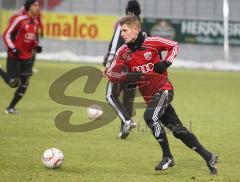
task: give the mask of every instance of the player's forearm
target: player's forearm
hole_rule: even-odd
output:
[[[126,80],[127,71],[124,68],[126,67],[123,65],[117,65],[119,64],[115,65],[112,67],[110,67],[106,74],[108,79],[110,79],[108,80],[115,83],[117,82],[121,82]]]

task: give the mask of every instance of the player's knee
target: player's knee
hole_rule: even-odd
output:
[[[21,86],[27,87],[29,84],[29,80],[25,80],[27,81],[21,82]]]
[[[15,88],[19,86],[19,79],[17,78],[10,78],[8,82],[8,84],[11,88]]]
[[[118,98],[115,94],[111,93],[109,93],[106,95],[106,99],[111,105],[111,103],[116,101]]]
[[[176,126],[172,129],[171,129],[173,133],[174,137],[176,137],[178,139],[182,139],[187,135],[190,133],[188,129],[181,125],[177,126]]]
[[[20,93],[24,94],[26,91],[28,87],[28,85],[20,85],[19,90]]]
[[[25,76],[21,76],[20,80],[21,78],[21,85],[25,85],[26,86],[27,85],[28,87],[29,83],[29,82],[31,75],[27,75]]]
[[[174,137],[178,139],[181,139],[182,138],[182,134],[177,132],[173,132]]]

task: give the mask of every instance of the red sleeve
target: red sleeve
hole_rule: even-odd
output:
[[[147,37],[146,40],[146,45],[150,45],[155,48],[159,51],[167,51],[167,55],[165,56],[164,60],[170,63],[172,63],[176,56],[177,56],[179,47],[178,44],[178,42],[163,38],[159,37]]]
[[[23,17],[21,16],[17,16],[12,18],[11,19],[6,29],[3,34],[3,39],[5,43],[5,44],[7,47],[8,48],[14,49],[15,47],[14,43],[12,41],[11,37],[12,33],[17,31],[20,25],[22,20],[23,20]]]
[[[116,56],[111,65],[111,66],[107,72],[107,76],[109,80],[109,81],[114,82],[121,82],[125,80],[126,79],[127,69],[127,68],[123,61],[120,59],[120,55],[116,55]]]

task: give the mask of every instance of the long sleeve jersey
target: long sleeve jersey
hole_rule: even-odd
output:
[[[147,37],[139,48],[133,51],[125,44],[118,49],[117,54],[110,68],[107,73],[109,80],[113,82],[117,82],[126,81],[127,73],[140,73],[142,75],[138,81],[136,81],[138,88],[147,103],[148,103],[152,96],[158,92],[156,91],[163,90],[173,90],[173,87],[171,83],[168,79],[168,75],[167,70],[162,74],[155,73],[153,69],[154,68],[154,64],[160,61],[166,61],[170,64],[172,63],[178,52],[178,43],[174,41],[158,37]],[[164,51],[168,51],[164,59],[162,59],[161,52]]]
[[[8,57],[12,57],[12,58],[16,57],[12,54],[11,50],[15,48],[19,49],[20,51],[20,55],[16,58],[20,58],[22,60],[28,59],[32,57],[32,53],[34,48],[38,45],[37,36],[38,21],[34,18],[32,18],[26,14],[21,14],[23,15],[19,15],[12,17],[3,35],[3,39],[7,48],[8,48]]]

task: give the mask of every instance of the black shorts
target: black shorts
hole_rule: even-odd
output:
[[[175,128],[179,126],[182,126],[182,124],[175,111],[175,110],[171,104],[172,101],[174,96],[174,91],[172,90],[161,90],[158,92],[153,96],[152,97],[150,103],[148,104],[144,114],[145,121],[148,122],[159,122],[159,121],[165,126],[171,130],[173,128]]]
[[[33,62],[32,64],[32,59],[23,60],[10,58],[7,58],[7,72],[11,78],[16,78],[21,76],[22,75],[26,75],[31,76],[32,74],[32,68]]]

